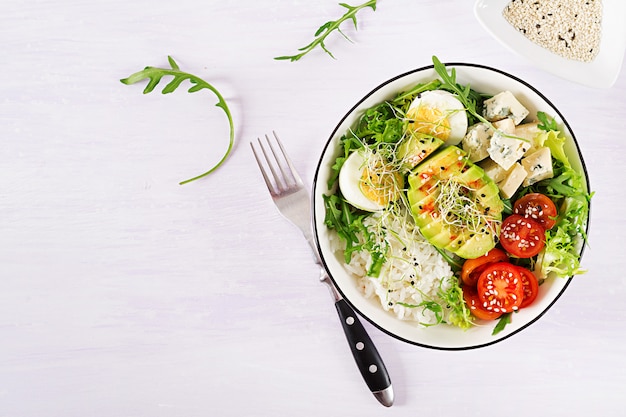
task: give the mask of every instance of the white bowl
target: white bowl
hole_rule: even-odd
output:
[[[431,65],[395,77],[383,83],[367,94],[343,117],[332,133],[323,150],[315,176],[313,188],[313,223],[318,249],[324,265],[343,297],[368,321],[383,331],[396,338],[413,344],[436,349],[451,350],[469,349],[490,345],[516,334],[537,320],[553,305],[566,289],[571,279],[551,278],[541,285],[538,297],[534,303],[513,315],[511,323],[501,332],[494,336],[492,332],[495,322],[482,326],[474,326],[466,331],[444,324],[426,328],[420,327],[414,322],[400,320],[390,313],[383,310],[378,300],[366,298],[357,287],[355,278],[346,271],[343,264],[343,256],[332,252],[329,242],[330,232],[324,224],[325,207],[322,196],[328,193],[327,182],[331,173],[331,167],[339,153],[338,144],[340,138],[358,119],[364,110],[392,97],[401,91],[405,91],[418,83],[424,83],[439,77]],[[499,70],[479,65],[460,63],[448,63],[447,69],[456,68],[457,82],[464,85],[469,83],[476,91],[493,95],[504,90],[509,90],[524,104],[533,116],[538,111],[543,111],[555,118],[567,138],[566,151],[574,168],[584,174],[589,189],[583,158],[570,127],[556,107],[545,97],[526,82]]]
[[[538,68],[574,82],[591,87],[602,88],[609,88],[615,83],[619,75],[622,65],[626,48],[626,3],[622,0],[603,0],[602,30],[599,53],[592,62],[583,62],[564,58],[532,42],[517,30],[503,17],[502,12],[510,0],[477,0],[474,9],[475,16],[481,25],[498,41],[507,48],[531,61]]]

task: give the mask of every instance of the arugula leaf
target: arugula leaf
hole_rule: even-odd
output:
[[[451,285],[449,289],[445,291],[440,288],[437,295],[445,302],[450,309],[450,312],[448,316],[448,320],[450,324],[455,325],[465,330],[470,328],[473,324],[471,313],[464,300],[462,288],[460,287],[459,280],[453,276],[448,279]],[[443,279],[440,283],[443,284]]]
[[[452,68],[449,73],[444,64],[435,56],[432,57],[434,69],[441,79],[441,84],[440,88],[449,91],[456,95],[459,100],[464,106],[469,115],[468,116],[470,125],[475,123],[477,120],[491,126],[491,123],[482,116],[478,109],[482,104],[483,96],[477,92],[471,89],[469,84],[464,86],[460,85],[456,82],[456,69]]]
[[[436,79],[425,84],[421,83],[416,85],[408,91],[402,92],[391,101],[393,105],[402,109],[405,114],[406,111],[417,95],[425,91],[434,90],[439,89],[441,85],[441,81]]]
[[[335,162],[331,168],[332,172],[327,184],[328,190],[332,189],[339,176],[340,171],[345,161],[351,152],[354,150],[363,148],[363,144],[355,134],[349,136],[345,135],[340,138],[340,145],[344,150],[343,154],[338,156],[335,161]]]
[[[494,336],[502,331],[506,326],[506,325],[511,323],[512,322],[511,313],[506,313],[501,316],[498,320],[498,322],[494,328],[492,332]]]
[[[150,80],[142,92],[145,94],[152,92],[165,75],[174,77],[162,90],[162,94],[168,94],[174,92],[185,80],[189,80],[192,85],[187,92],[191,93],[206,89],[210,90],[217,96],[218,100],[216,106],[222,109],[226,115],[228,120],[230,133],[229,140],[229,145],[225,153],[218,163],[204,173],[180,182],[181,185],[185,184],[209,175],[223,164],[230,154],[233,148],[235,134],[234,129],[234,125],[231,112],[224,98],[216,88],[202,79],[189,73],[181,71],[178,65],[171,56],[167,56],[171,68],[160,68],[148,66],[143,70],[135,73],[126,78],[119,80],[124,84],[131,85],[146,79]]]
[[[537,118],[540,122],[537,127],[542,130],[547,131],[558,131],[559,129],[557,124],[555,120],[549,116],[544,112],[538,110],[537,114]]]
[[[387,245],[382,245],[377,242],[375,234],[369,230],[363,221],[367,216],[366,214],[360,214],[357,210],[344,200],[339,191],[331,195],[323,195],[326,212],[324,222],[329,229],[335,229],[341,240],[345,242],[344,260],[346,264],[351,263],[352,253],[364,250],[368,251],[372,257],[372,262],[367,272],[368,276],[376,277],[379,276],[382,267],[386,260],[386,256],[388,249]]]
[[[354,135],[366,141],[377,143],[397,143],[403,136],[404,128],[402,120],[396,117],[396,112],[389,103],[385,102],[371,108],[367,109],[361,117],[354,132]]]
[[[431,311],[435,316],[435,323],[429,324],[420,322],[423,326],[428,327],[437,325],[443,322],[443,307],[438,303],[434,301],[430,300],[426,300],[421,302],[420,304],[412,304],[401,302],[396,303],[407,308],[418,308],[422,307],[422,313],[427,310]]]
[[[331,52],[326,48],[325,41],[329,34],[336,30],[338,32],[347,40],[351,42],[350,38],[340,29],[340,25],[346,20],[350,20],[353,22],[355,29],[358,29],[356,15],[361,9],[368,7],[375,11],[376,9],[376,0],[370,0],[358,6],[352,6],[345,3],[339,3],[339,5],[347,9],[347,12],[341,17],[334,21],[329,21],[320,26],[315,33],[315,37],[313,41],[307,45],[297,50],[301,53],[290,56],[281,56],[273,58],[276,60],[288,60],[292,62],[297,61],[314,49],[318,46],[323,49],[326,53],[334,59],[335,58]]]

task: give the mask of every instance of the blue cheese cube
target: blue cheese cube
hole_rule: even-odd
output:
[[[483,106],[483,114],[486,119],[492,122],[501,120],[506,118],[510,118],[514,121],[515,125],[518,125],[525,119],[529,112],[515,97],[510,91],[503,91],[484,101]]]
[[[524,186],[528,186],[544,179],[552,178],[553,176],[552,162],[550,149],[547,147],[542,147],[528,155],[521,160],[521,163],[526,172],[526,177],[523,183]]]
[[[516,126],[513,135],[521,139],[526,140],[530,144],[530,148],[528,149],[527,154],[529,154],[537,150],[542,144],[537,143],[537,136],[543,132],[543,131],[538,128],[538,122],[529,122],[531,123],[526,123]]]
[[[490,139],[493,131],[489,125],[485,123],[478,123],[471,126],[462,141],[462,148],[468,155],[469,159],[473,162],[481,161],[489,156],[488,149],[490,143]]]
[[[495,162],[491,159],[485,159],[478,164],[484,171],[486,175],[490,178],[496,183],[497,183],[505,179],[508,173],[508,172]]]
[[[523,182],[527,175],[526,171],[523,166],[519,163],[515,163],[507,174],[506,178],[498,183],[497,184],[500,190],[500,193],[503,198],[508,199],[512,197]]]
[[[488,149],[489,156],[507,172],[526,152],[530,147],[530,143],[526,141],[508,135],[500,131],[496,131],[492,136],[490,141],[490,145]]]
[[[515,127],[513,134],[518,137],[526,140],[530,142],[534,142],[535,138],[538,134],[542,133],[538,126],[538,122],[531,122],[527,123],[521,124]]]
[[[502,133],[509,135],[513,135],[516,129],[516,126],[514,120],[510,118],[506,118],[495,122],[493,122],[493,127]]]

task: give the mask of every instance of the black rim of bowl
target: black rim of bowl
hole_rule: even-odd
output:
[[[312,215],[315,243],[324,268],[335,285],[341,295],[361,317],[365,318],[368,322],[381,331],[394,338],[413,345],[437,350],[454,351],[476,349],[492,345],[507,339],[527,328],[541,318],[556,302],[563,294],[570,284],[573,277],[567,278],[564,286],[545,309],[518,329],[500,337],[494,336],[494,341],[472,345],[457,347],[448,347],[431,345],[406,339],[382,327],[361,311],[347,298],[330,271],[321,250],[317,228],[317,213],[313,208]],[[461,67],[478,68],[498,73],[518,82],[534,92],[546,102],[555,112],[569,131],[581,164],[588,193],[591,189],[587,169],[574,133],[565,118],[549,99],[535,88],[525,81],[504,71],[480,64],[451,62],[444,64],[446,68]],[[324,146],[317,165],[313,181],[312,208],[316,207],[316,200],[322,196],[317,196],[315,192],[322,163],[327,152],[340,127],[349,116],[366,100],[385,86],[401,78],[423,71],[433,69],[434,65],[428,65],[398,75],[385,81],[373,89],[359,100],[339,121]],[[591,205],[590,203],[585,233],[588,235],[591,212]],[[583,242],[579,255],[582,260],[586,244]]]

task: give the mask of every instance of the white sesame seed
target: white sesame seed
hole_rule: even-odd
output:
[[[513,0],[503,9],[503,15],[508,22],[531,41],[548,50],[565,58],[585,62],[590,62],[594,60],[600,48],[602,13],[602,0],[543,0],[527,1]]]

